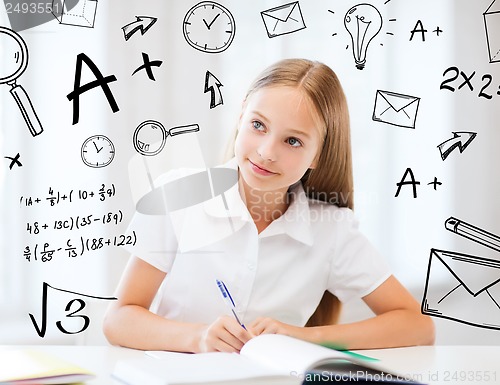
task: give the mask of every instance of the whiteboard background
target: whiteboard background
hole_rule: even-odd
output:
[[[351,113],[355,182],[355,210],[364,232],[389,261],[396,275],[421,302],[431,247],[500,259],[496,252],[445,231],[443,223],[451,215],[494,233],[500,233],[498,154],[500,110],[500,63],[489,63],[483,15],[492,0],[370,1],[381,13],[385,24],[370,46],[366,68],[362,72],[355,68],[348,34],[343,25],[343,17],[354,1],[301,0],[300,4],[307,29],[269,39],[259,12],[286,3],[275,1],[244,2],[233,0],[218,1],[232,12],[236,22],[236,36],[230,48],[219,54],[207,54],[189,47],[182,34],[183,15],[197,2],[148,0],[140,2],[128,0],[98,1],[94,29],[63,25],[54,21],[20,32],[28,46],[30,57],[28,68],[18,81],[28,92],[46,131],[32,138],[6,85],[0,87],[0,200],[0,343],[106,343],[99,328],[107,301],[88,301],[85,311],[92,323],[86,331],[72,336],[62,334],[53,323],[65,315],[64,307],[71,298],[55,292],[49,295],[49,317],[46,338],[39,338],[27,314],[40,318],[43,281],[55,287],[96,296],[112,296],[128,255],[118,247],[105,247],[71,259],[60,253],[48,262],[24,260],[24,247],[47,243],[64,247],[68,239],[111,237],[124,233],[135,208],[129,177],[129,165],[138,157],[131,140],[136,126],[151,118],[167,127],[198,123],[200,132],[168,139],[161,157],[164,169],[203,162],[207,166],[219,165],[229,135],[239,115],[242,99],[251,80],[266,66],[284,57],[305,57],[330,64],[342,81]],[[72,103],[65,97],[73,88],[77,54],[85,53],[105,76],[114,74],[118,80],[109,85],[121,111],[113,113],[99,88],[81,95],[79,124],[72,125]],[[402,128],[371,120],[377,90],[387,90],[421,98],[415,129]],[[499,344],[500,332],[475,327],[436,318],[438,344]],[[98,189],[102,183],[115,186],[116,195],[104,201],[79,200],[50,207],[46,202],[26,208],[20,197],[47,197],[49,188],[62,192]],[[107,135],[117,148],[114,161],[106,168],[90,168],[83,164],[79,153],[86,138],[98,134]],[[54,221],[91,214],[96,217],[121,211],[124,220],[117,225],[94,224],[78,230],[45,230],[29,235],[27,224],[37,222],[53,225]],[[436,146],[452,137],[455,131],[474,131],[478,135],[462,155],[456,150],[443,162]],[[446,78],[442,72],[454,65],[468,75],[475,71],[472,92],[466,86],[452,93],[438,87]],[[140,14],[159,18],[145,36],[137,33],[125,42],[121,28]],[[222,82],[223,105],[209,109],[210,96],[202,90],[207,69]],[[151,60],[163,60],[161,67],[153,67],[156,82],[148,79],[145,72],[132,73],[142,62],[141,52],[147,53]],[[413,197],[411,186],[404,186],[396,199],[397,184],[409,166],[419,182],[417,199]],[[346,322],[370,315],[363,303],[348,303],[342,319]],[[492,74],[491,100],[478,97],[484,74]],[[419,19],[427,31],[424,42],[420,33],[409,39]],[[19,153],[23,166],[9,169],[9,159]],[[95,79],[84,63],[81,84]],[[9,27],[9,18],[0,6],[0,25]],[[442,184],[435,190],[429,184],[436,177]],[[432,32],[438,25],[443,32],[439,36]],[[464,78],[460,77],[453,83],[457,88]]]

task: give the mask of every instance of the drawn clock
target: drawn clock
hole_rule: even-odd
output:
[[[110,139],[105,136],[101,135],[94,135],[85,140],[82,146],[81,151],[81,156],[83,161],[87,166],[97,168],[105,167],[111,163],[115,155],[115,148],[113,144]]]
[[[226,8],[221,5],[211,1],[202,1],[191,8],[186,14],[183,23],[183,30],[184,36],[189,45],[196,49],[206,53],[219,53],[227,49],[234,39],[235,33],[235,24],[233,16]]]

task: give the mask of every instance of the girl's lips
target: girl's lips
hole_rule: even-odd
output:
[[[249,160],[252,170],[256,173],[260,175],[268,176],[269,175],[273,175],[277,174],[264,168],[256,164]]]

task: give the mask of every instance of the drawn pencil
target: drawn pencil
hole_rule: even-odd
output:
[[[456,234],[488,247],[497,251],[500,251],[500,237],[496,235],[475,226],[453,217],[451,217],[446,220],[445,224],[445,228],[450,231]]]

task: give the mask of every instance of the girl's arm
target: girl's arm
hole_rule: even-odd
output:
[[[245,330],[231,317],[221,317],[209,325],[179,322],[161,317],[148,310],[166,274],[144,261],[136,257],[132,257],[123,275],[117,291],[118,300],[111,303],[105,316],[103,328],[105,336],[111,344],[145,350],[165,350],[185,352],[220,351],[236,352],[245,344],[252,336]]]
[[[267,318],[262,318],[249,325],[249,330],[255,334],[270,333],[276,333],[285,334],[317,343],[329,343],[343,349],[360,349],[383,348],[419,345],[428,345],[434,343],[434,325],[430,317],[421,314],[419,305],[411,295],[399,282],[395,277],[391,276],[375,290],[363,298],[365,302],[372,310],[376,316],[369,319],[348,324],[333,325],[304,328],[292,326]]]

